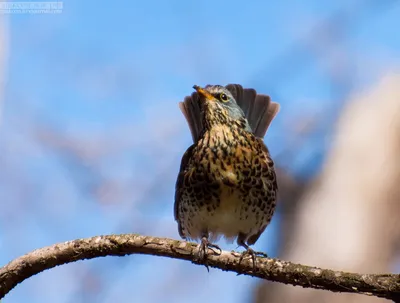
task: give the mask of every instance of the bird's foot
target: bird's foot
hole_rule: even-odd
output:
[[[209,268],[206,262],[207,262],[208,249],[210,249],[214,255],[220,255],[222,252],[221,248],[217,245],[210,243],[206,237],[203,237],[199,246],[199,250],[197,256],[197,261],[203,263],[209,272]]]
[[[250,255],[251,259],[252,257],[253,265],[253,273],[256,269],[256,257],[258,256],[267,258],[268,256],[266,253],[262,252],[258,252],[253,250],[252,248],[248,247],[247,248],[243,253],[242,251],[242,253],[239,260],[239,264],[240,264],[246,255]]]

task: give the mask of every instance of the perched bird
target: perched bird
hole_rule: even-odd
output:
[[[277,193],[277,184],[273,161],[265,144],[263,138],[271,122],[279,110],[279,104],[272,102],[268,96],[257,94],[254,89],[243,89],[240,85],[230,84],[225,87],[218,85],[209,85],[204,88],[194,85],[195,92],[178,104],[188,123],[194,143],[188,148],[183,156],[176,184],[174,212],[180,236],[188,240],[200,240],[199,258],[206,259],[208,249],[219,248],[214,242],[221,236],[232,241],[237,239],[237,244],[247,250],[241,255],[250,254],[254,263],[256,253],[248,246],[255,243],[271,220],[275,209]]]

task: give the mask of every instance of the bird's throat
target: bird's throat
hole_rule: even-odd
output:
[[[216,104],[212,104],[211,101],[206,101],[209,103],[204,106],[203,115],[203,124],[205,128],[209,131],[213,129],[212,128],[221,126],[222,125],[228,125],[233,122],[229,117],[227,110]]]

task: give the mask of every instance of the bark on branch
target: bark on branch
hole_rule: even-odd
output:
[[[99,236],[65,242],[38,249],[16,259],[0,269],[0,300],[19,283],[38,273],[56,266],[80,260],[108,256],[122,256],[132,254],[147,254],[191,261],[196,264],[197,244],[170,239],[131,234],[115,235]],[[251,260],[246,258],[239,264],[240,253],[224,251],[219,255],[209,255],[207,261],[208,266],[268,280],[310,288],[321,289],[337,292],[357,293],[395,300],[400,298],[400,275],[394,274],[365,274],[349,273],[296,264],[276,259],[257,257],[257,268],[253,272],[253,264]]]

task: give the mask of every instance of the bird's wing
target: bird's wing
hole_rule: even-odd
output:
[[[267,160],[267,163],[262,163],[262,165],[267,165],[269,168],[267,173],[271,174],[269,179],[271,183],[272,187],[272,190],[276,191],[275,192],[275,200],[274,202],[276,203],[278,188],[277,180],[275,170],[273,166],[273,161],[271,158],[269,151],[262,138],[257,138],[257,139],[261,145],[262,148]],[[255,234],[254,234],[248,238],[247,243],[248,245],[252,245],[256,243],[259,238],[266,228],[269,223],[269,222],[262,226],[261,226],[260,230]]]
[[[187,171],[187,167],[190,159],[193,153],[193,150],[195,146],[194,144],[187,149],[182,158],[179,172],[178,177],[176,182],[175,191],[174,213],[174,217],[175,219],[178,223],[178,230],[181,237],[184,238],[185,235],[183,233],[181,223],[179,220],[178,212],[179,210],[179,204],[181,200],[181,197],[182,191],[184,187],[184,182],[185,174]]]
[[[274,165],[274,163],[272,159],[268,149],[262,138],[257,138],[260,144],[268,162],[269,163],[266,163],[268,166],[274,168],[270,170],[272,177],[273,182],[272,184],[273,188],[275,191],[276,192],[278,191],[278,187],[276,175]]]

